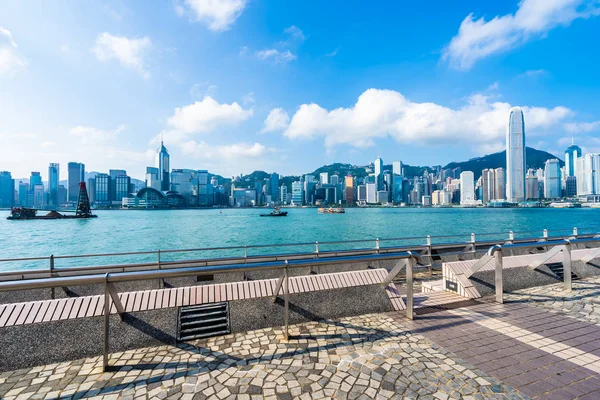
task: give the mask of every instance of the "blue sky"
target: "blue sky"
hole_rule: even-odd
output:
[[[600,2],[593,0],[458,1],[386,2],[342,1],[184,0],[158,2],[110,1],[100,2],[63,1],[57,2],[2,0],[0,18],[0,170],[11,170],[14,177],[27,177],[32,169],[46,174],[49,162],[60,162],[64,173],[67,161],[83,161],[87,170],[126,169],[132,177],[142,178],[147,165],[152,165],[161,136],[171,154],[172,168],[206,169],[229,177],[259,169],[297,175],[331,162],[365,164],[381,155],[387,163],[397,159],[412,165],[443,164],[501,150],[510,106],[524,107],[528,145],[560,155],[572,137],[587,152],[600,152],[599,62]]]

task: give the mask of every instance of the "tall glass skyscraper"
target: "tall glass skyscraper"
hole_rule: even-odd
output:
[[[576,176],[576,167],[577,159],[582,156],[582,151],[580,147],[576,145],[572,141],[572,145],[568,147],[565,151],[565,164],[566,170],[565,172],[567,177],[572,176]]]
[[[14,179],[12,177],[10,171],[0,171],[0,207],[12,207],[14,203],[15,193]]]
[[[69,202],[77,202],[79,194],[79,183],[85,181],[85,168],[83,163],[69,162],[68,165],[68,191],[67,198]]]
[[[161,186],[160,190],[165,191],[170,191],[170,178],[169,174],[170,164],[170,157],[168,152],[161,139],[161,147],[157,150],[156,161],[156,167],[159,171],[159,177]]]
[[[380,157],[375,160],[374,165],[374,173],[375,177],[376,189],[379,190],[383,188],[383,161],[381,157]]]
[[[49,201],[50,205],[57,206],[58,204],[58,196],[59,174],[59,168],[60,168],[58,163],[51,163],[49,166],[48,179],[48,183]]]
[[[523,113],[520,107],[513,107],[510,111],[509,119],[506,136],[506,197],[508,202],[516,203],[525,201],[526,187],[525,183],[526,163],[526,158],[525,151],[526,147],[525,140],[525,127]]]
[[[553,199],[562,197],[561,176],[561,171],[560,164],[558,159],[550,159],[545,162],[544,185],[544,197],[549,199]]]

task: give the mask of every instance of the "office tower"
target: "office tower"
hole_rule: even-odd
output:
[[[50,163],[49,167],[48,180],[49,204],[53,206],[59,206],[58,197],[58,189],[60,177],[60,167],[58,163]]]
[[[495,183],[495,187],[494,200],[504,200],[506,195],[505,172],[504,168],[497,168],[494,171]]]
[[[454,179],[459,179],[460,175],[462,171],[461,167],[457,167],[453,169],[452,170],[452,175]]]
[[[118,201],[120,202],[122,198],[118,198],[117,194],[116,193],[116,181],[117,177],[122,176],[127,176],[127,174],[125,170],[118,170],[110,169],[109,172],[110,179],[109,184],[109,201]]]
[[[43,207],[44,205],[44,185],[41,183],[37,184],[35,184],[31,186],[33,194],[33,206],[37,208]]]
[[[160,181],[160,188],[157,190],[164,191],[170,191],[170,173],[169,175],[170,167],[170,157],[168,152],[161,139],[161,146],[157,150],[155,166],[158,170],[158,177]]]
[[[123,175],[118,175],[115,179],[111,179],[111,183],[115,188],[115,195],[113,201],[121,202],[123,198],[129,197],[131,185],[131,178],[125,174],[121,174]]]
[[[14,181],[10,172],[6,171],[0,171],[0,207],[11,207],[14,205],[15,193],[14,195],[15,190]]]
[[[296,181],[292,182],[292,203],[295,205],[302,205],[304,202],[304,188],[302,180],[298,181]]]
[[[513,203],[521,202],[525,200],[525,186],[526,158],[525,151],[526,147],[525,140],[525,127],[523,113],[519,107],[513,107],[510,112],[506,135],[506,163],[507,167],[506,174],[506,181],[507,201]]]
[[[146,168],[146,172],[145,181],[146,187],[152,188],[159,191],[161,190],[161,183],[159,175],[159,169],[155,167],[148,167]]]
[[[184,199],[187,206],[198,206],[199,186],[198,171],[189,169],[173,169],[170,174],[171,186],[171,191],[177,192]]]
[[[30,181],[30,186],[31,190],[33,190],[33,186],[38,185],[38,184],[43,185],[42,178],[40,172],[31,172]]]
[[[399,175],[403,176],[404,175],[402,169],[403,171],[403,165],[401,161],[394,161],[392,164],[392,173],[395,175]]]
[[[109,174],[102,173],[98,173],[95,178],[95,202],[100,203],[108,203],[110,198],[109,196],[110,178]]]
[[[574,144],[573,140],[572,143],[565,151],[565,166],[566,170],[565,172],[567,177],[572,176],[576,176],[576,167],[577,159],[582,156],[582,151],[580,147]]]
[[[199,170],[196,172],[197,176],[197,198],[198,196],[197,204],[204,207],[208,206],[212,206],[214,203],[214,187],[218,187],[218,181],[214,176],[209,180],[209,174],[207,170]],[[260,203],[261,198],[260,193],[261,189],[260,182],[258,188],[255,183],[256,198],[255,203],[260,206],[261,202]]]
[[[482,198],[483,203],[488,203],[495,199],[495,185],[496,181],[495,176],[495,171],[492,169],[484,169],[482,172],[481,181],[482,195],[481,200]]]
[[[375,160],[374,165],[374,175],[375,179],[376,187],[377,190],[381,190],[383,187],[383,161],[381,157],[380,157]]]
[[[526,199],[531,200],[538,200],[539,198],[539,182],[537,176],[529,174],[528,174],[526,178]]]
[[[67,192],[68,202],[77,202],[79,194],[79,184],[85,180],[85,167],[83,163],[69,162],[68,165],[68,187],[67,185],[68,194]]]
[[[377,201],[376,196],[377,198],[377,192],[376,188],[377,188],[375,183],[367,183],[366,186],[366,202],[368,203],[375,204]]]
[[[323,185],[329,184],[329,179],[328,174],[327,172],[324,172],[320,173],[320,184]]]
[[[317,183],[315,177],[312,175],[305,175],[304,180],[304,186],[305,204],[313,204],[314,194],[314,189]]]
[[[550,199],[554,199],[562,197],[561,177],[560,164],[558,159],[550,159],[545,162],[544,183],[544,197]]]
[[[335,185],[339,184],[340,181],[339,176],[340,175],[332,175],[330,178],[330,184]]]
[[[353,176],[349,175],[345,177],[345,200],[347,205],[354,205],[355,199],[354,186],[355,188],[355,180]]]
[[[572,198],[577,196],[577,184],[576,177],[574,176],[570,176],[566,178],[565,189],[565,196],[569,198]]]
[[[28,204],[28,200],[29,184],[25,182],[20,181],[18,187],[18,201],[17,205],[22,206],[27,206]]]
[[[473,204],[475,200],[474,174],[470,171],[465,171],[460,174],[460,204],[463,205]]]
[[[271,197],[273,203],[277,202],[279,198],[279,175],[276,173],[272,173],[270,177],[270,189],[269,193]]]
[[[58,205],[62,205],[67,203],[67,188],[63,185],[59,185],[58,188],[58,193],[57,197]]]
[[[280,203],[283,205],[286,205],[287,203],[287,186],[283,185],[279,188]]]

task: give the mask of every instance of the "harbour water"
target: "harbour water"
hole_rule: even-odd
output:
[[[266,218],[258,216],[265,209],[150,210],[146,211],[97,211],[99,218],[89,220],[7,221],[8,211],[0,211],[0,258],[47,257],[51,255],[70,255],[200,248],[213,247],[338,241],[368,239],[373,242],[348,245],[320,245],[320,251],[334,248],[361,247],[375,247],[375,238],[399,238],[416,237],[420,239],[382,242],[382,246],[424,243],[426,235],[432,235],[434,243],[468,241],[472,232],[478,233],[477,239],[508,238],[508,231],[525,232],[516,237],[541,237],[543,229],[548,229],[550,235],[566,234],[576,226],[580,233],[600,231],[600,209],[521,209],[517,208],[501,209],[480,208],[476,209],[446,208],[348,208],[345,214],[318,214],[316,208],[291,208],[286,218]],[[154,259],[156,256],[130,256],[112,259],[102,258],[91,259],[57,260],[56,266],[99,265],[116,262],[131,262]],[[235,251],[207,251],[188,254],[166,254],[162,259],[243,256],[243,250]],[[270,254],[296,251],[314,251],[314,244],[295,248],[264,248],[247,250],[249,254]],[[48,261],[19,263],[0,263],[0,270],[47,267]],[[447,235],[461,235],[453,238],[434,238]],[[487,236],[482,233],[502,233]]]

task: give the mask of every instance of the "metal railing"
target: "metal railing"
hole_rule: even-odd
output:
[[[398,260],[403,262],[400,267],[396,266],[383,281],[384,285],[392,281],[404,266],[406,267],[407,285],[407,317],[413,319],[413,266],[422,260],[419,254],[408,252],[394,253],[364,255],[358,256],[330,257],[307,260],[295,260],[273,261],[260,263],[180,268],[164,270],[155,270],[98,274],[84,276],[62,277],[53,277],[40,279],[0,282],[0,292],[76,286],[104,285],[104,322],[103,367],[105,371],[109,365],[109,331],[110,311],[113,304],[122,319],[125,310],[118,296],[114,283],[193,276],[210,275],[221,273],[244,271],[282,271],[283,275],[278,284],[275,292],[277,296],[282,286],[284,293],[284,331],[285,339],[289,340],[289,268],[306,267],[354,262]]]
[[[593,238],[569,239],[564,239],[548,241],[543,243],[544,247],[552,247],[544,253],[540,253],[527,267],[533,270],[539,267],[558,254],[562,252],[563,276],[564,288],[568,291],[572,291],[572,281],[571,277],[572,269],[572,262],[577,260],[572,260],[572,246],[580,244],[596,244],[600,243],[600,237],[591,237]],[[526,249],[539,247],[541,243],[517,243],[519,244],[495,245],[490,247],[486,254],[473,264],[466,275],[469,278],[494,258],[494,264],[495,300],[499,303],[503,303],[503,254],[506,251],[511,251],[515,249]],[[600,248],[598,248],[590,254],[580,260],[586,263],[595,258],[600,257]]]
[[[552,231],[561,234],[550,238],[548,230],[544,229],[541,236],[533,236],[540,231],[471,233],[467,234],[418,237],[383,238],[336,241],[323,241],[261,245],[227,246],[186,249],[178,249],[74,255],[52,255],[45,257],[8,258],[0,259],[0,266],[10,264],[36,261],[47,263],[48,267],[41,268],[15,269],[0,272],[0,280],[51,276],[66,276],[107,272],[163,269],[237,263],[243,264],[252,261],[293,259],[298,258],[318,258],[324,256],[363,254],[378,254],[383,252],[412,251],[421,251],[423,257],[429,259],[429,265],[433,264],[433,251],[437,251],[463,247],[463,251],[453,252],[445,252],[444,255],[469,254],[473,256],[484,251],[480,248],[497,244],[509,244],[595,236],[600,232],[600,227],[588,228],[589,233],[581,233],[582,229],[574,228],[556,229]],[[111,258],[131,257],[142,256],[153,259],[153,261],[100,265],[85,265],[62,267],[55,266],[58,260],[93,260]],[[205,258],[166,259],[165,255],[182,255],[192,253],[204,253],[210,256]],[[285,248],[307,251],[283,252],[276,254],[264,254],[256,250]],[[227,257],[214,257],[215,252],[227,252]],[[451,240],[468,237],[466,241]],[[253,250],[257,253],[249,254]]]

